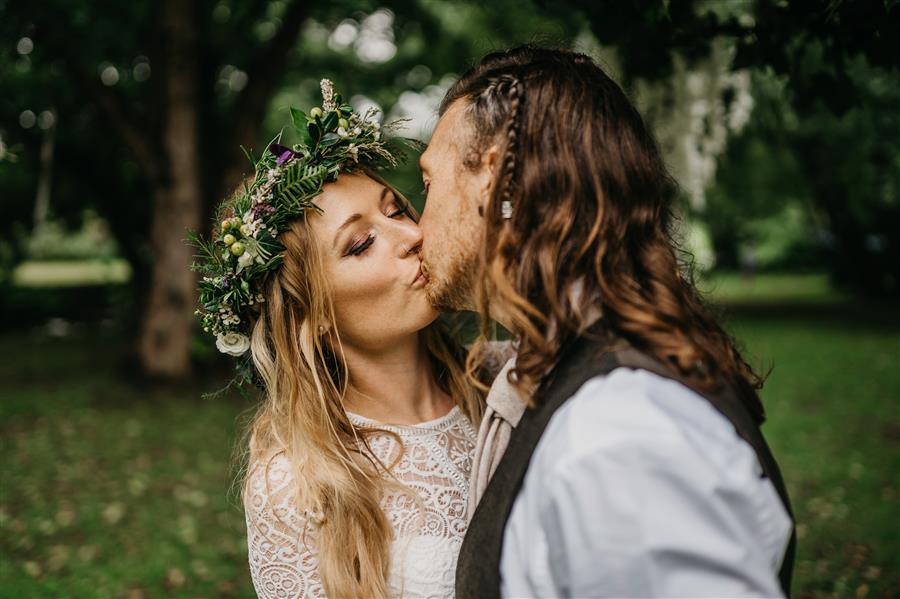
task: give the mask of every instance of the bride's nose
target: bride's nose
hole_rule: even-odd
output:
[[[402,224],[402,228],[400,232],[398,248],[401,257],[405,257],[410,254],[417,254],[421,247],[423,239],[421,228],[415,222],[407,221]]]

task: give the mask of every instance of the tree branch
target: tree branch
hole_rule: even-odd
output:
[[[161,172],[158,158],[156,154],[152,138],[139,124],[139,118],[129,112],[119,97],[109,88],[105,87],[93,76],[79,64],[69,57],[64,55],[63,60],[69,72],[76,83],[87,97],[105,114],[116,133],[122,140],[134,156],[146,176],[151,179],[157,179]]]
[[[223,189],[227,189],[236,184],[244,157],[239,150],[240,146],[250,147],[254,144],[271,97],[283,74],[292,49],[296,43],[300,30],[308,15],[310,3],[300,0],[295,0],[289,7],[283,17],[281,27],[269,43],[254,56],[247,68],[248,83],[233,105],[229,121],[233,123],[231,138],[228,142],[228,151],[223,170]],[[221,196],[221,188],[216,195]]]
[[[260,114],[265,110],[275,86],[281,78],[291,50],[296,42],[300,29],[309,12],[309,3],[297,0],[290,5],[282,20],[281,27],[269,43],[254,56],[247,68],[248,83],[237,99],[233,111],[235,116],[241,117],[249,112]]]
[[[71,50],[57,40],[69,39],[67,35],[61,35],[48,21],[37,21],[33,35],[42,40],[45,47],[56,58],[60,59],[66,67],[74,83],[81,89],[83,94],[105,114],[114,130],[131,152],[145,174],[152,180],[160,175],[160,164],[156,154],[152,136],[139,123],[146,121],[137,115],[131,114],[119,96],[111,89],[105,86],[75,59]]]

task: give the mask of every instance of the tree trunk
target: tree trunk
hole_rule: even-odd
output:
[[[55,135],[55,119],[56,115],[55,111],[51,113],[54,119],[43,135],[40,152],[40,161],[41,165],[33,217],[33,227],[37,229],[46,223],[49,214],[54,155]]]
[[[196,296],[196,276],[189,268],[194,250],[184,242],[189,230],[199,230],[202,216],[201,169],[198,141],[198,63],[196,13],[194,3],[189,1],[167,0],[160,9],[165,57],[163,79],[166,112],[163,122],[163,169],[157,180],[153,194],[153,210],[150,241],[153,254],[150,290],[138,345],[141,365],[145,374],[156,377],[179,378],[189,375],[191,370],[189,351],[193,324],[193,308]]]

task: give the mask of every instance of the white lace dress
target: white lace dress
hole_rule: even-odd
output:
[[[394,530],[389,581],[391,596],[412,598],[453,597],[456,560],[467,524],[466,504],[476,431],[458,407],[446,415],[433,421],[407,426],[386,425],[352,414],[350,420],[360,427],[375,427],[397,433],[403,441],[404,453],[392,470],[394,477],[418,493],[422,503],[413,502],[407,493],[388,491],[380,502]],[[249,564],[254,585],[259,598],[325,597],[317,569],[314,524],[305,517],[302,510],[290,502],[292,476],[286,458],[277,456],[268,464],[268,470],[251,465],[250,484],[245,503],[248,532]],[[389,465],[398,452],[397,440],[386,434],[375,434],[369,441],[373,455]]]

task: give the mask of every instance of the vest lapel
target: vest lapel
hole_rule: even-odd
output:
[[[479,598],[500,596],[500,560],[505,526],[535,449],[550,419],[557,409],[588,380],[593,377],[597,367],[616,368],[614,354],[607,353],[598,357],[597,346],[581,338],[565,354],[546,385],[538,392],[541,399],[536,408],[526,410],[512,436],[509,444],[475,511],[462,545],[457,568],[456,591],[458,598]]]

